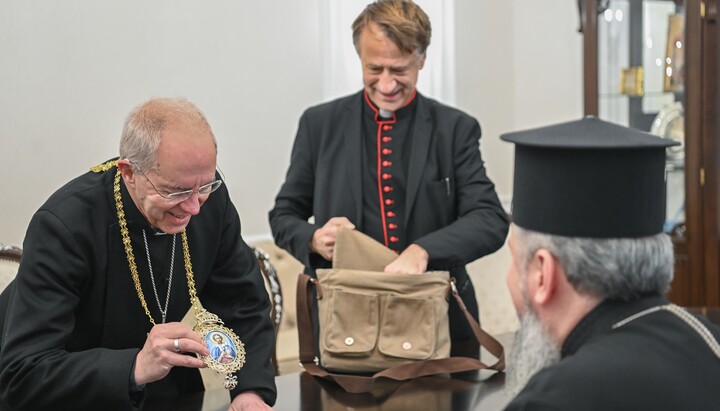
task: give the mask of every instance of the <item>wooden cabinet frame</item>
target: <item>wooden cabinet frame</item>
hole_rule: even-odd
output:
[[[720,65],[718,18],[718,0],[675,0],[685,6],[685,143],[685,181],[686,221],[685,230],[673,235],[676,255],[675,277],[670,294],[671,300],[683,306],[720,306],[720,217],[718,196],[720,184],[718,163],[720,159],[720,84],[718,80]],[[584,114],[599,116],[598,71],[598,41],[598,16],[604,0],[579,0],[580,13],[584,52]]]

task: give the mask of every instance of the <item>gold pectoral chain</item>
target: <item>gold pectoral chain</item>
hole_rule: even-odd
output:
[[[213,333],[220,332],[227,336],[234,344],[237,349],[237,356],[230,364],[219,363],[210,356],[202,356],[203,361],[211,368],[218,372],[227,373],[225,381],[225,388],[232,389],[237,385],[237,378],[231,373],[240,369],[245,363],[245,352],[244,345],[231,329],[223,326],[223,321],[216,315],[200,307],[195,284],[186,230],[182,229],[181,238],[188,289],[191,304],[196,314],[196,323],[193,329],[201,334],[204,339]],[[121,172],[118,167],[114,177],[113,192],[122,240],[135,289],[142,307],[153,326],[157,324],[150,312],[141,287],[137,266],[127,226],[120,187]],[[112,160],[105,163],[92,167],[91,171],[98,173],[107,171],[117,166],[117,160]]]

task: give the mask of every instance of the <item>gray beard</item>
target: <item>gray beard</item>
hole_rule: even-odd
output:
[[[527,306],[525,312],[520,319],[520,327],[516,334],[512,347],[508,356],[508,367],[507,378],[505,386],[506,393],[511,399],[519,394],[531,378],[539,371],[556,363],[560,360],[560,349],[552,340],[549,334],[531,307]]]

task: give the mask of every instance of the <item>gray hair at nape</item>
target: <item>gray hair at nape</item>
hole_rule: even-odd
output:
[[[515,247],[519,262],[524,269],[539,249],[546,249],[556,257],[565,271],[569,283],[580,293],[604,299],[633,300],[642,295],[654,294],[665,295],[669,289],[673,278],[674,259],[672,242],[667,234],[663,233],[651,236],[636,238],[611,238],[605,239],[572,237],[544,234],[513,225],[515,236]]]

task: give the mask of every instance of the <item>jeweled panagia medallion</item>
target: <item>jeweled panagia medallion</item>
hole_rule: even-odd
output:
[[[229,390],[235,388],[237,384],[237,378],[233,373],[242,368],[245,362],[245,350],[244,345],[233,331],[223,325],[223,321],[216,315],[203,309],[196,314],[196,323],[193,329],[201,335],[209,350],[209,356],[199,356],[207,365],[211,369],[219,373],[226,373],[226,377],[224,383],[224,387]]]

